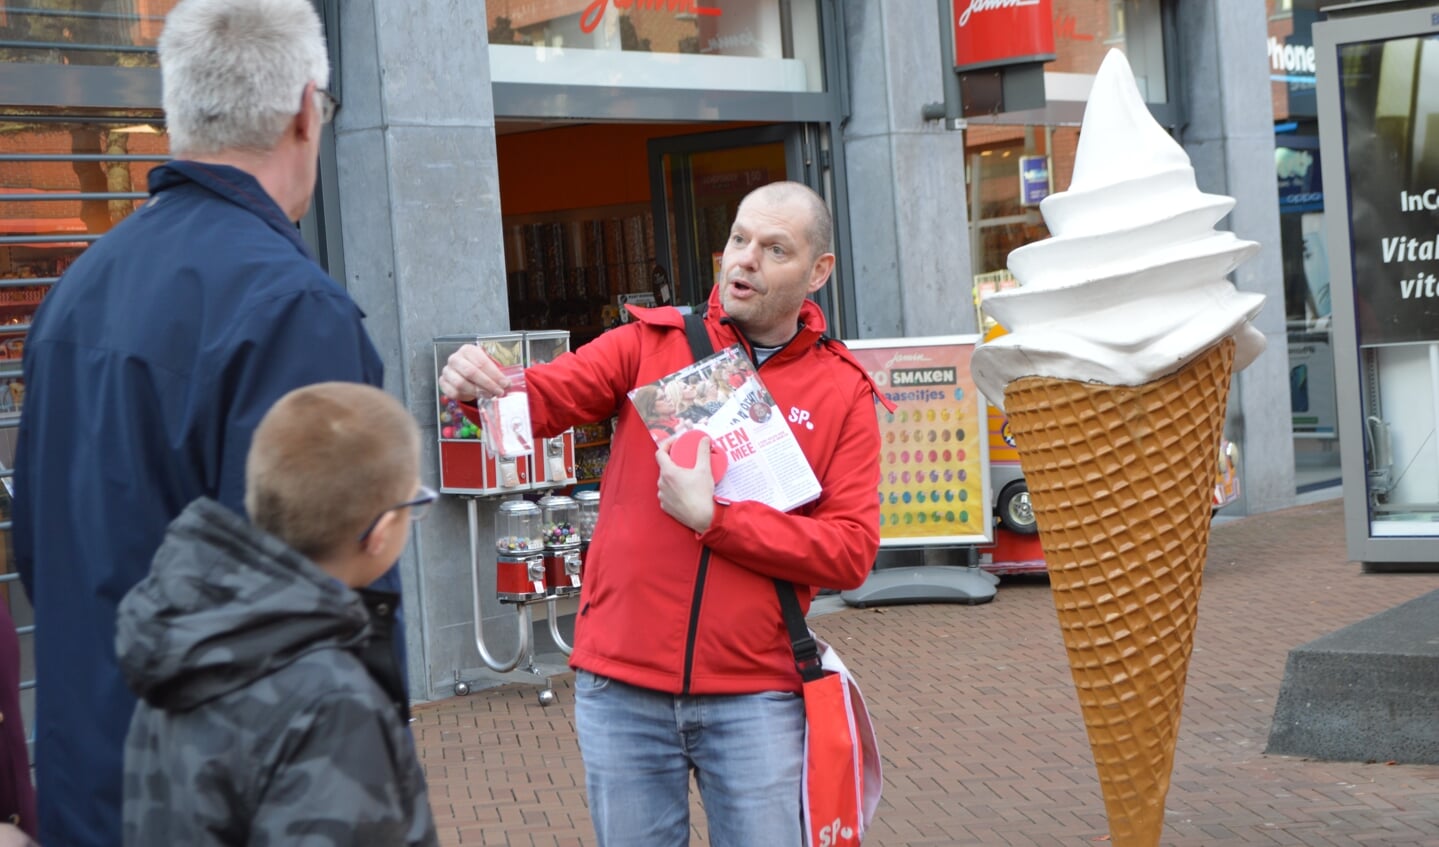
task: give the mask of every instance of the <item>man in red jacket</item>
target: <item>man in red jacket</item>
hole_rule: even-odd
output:
[[[875,386],[842,344],[825,336],[824,314],[808,297],[827,283],[834,265],[831,217],[821,197],[802,184],[783,182],[760,187],[741,202],[724,254],[721,281],[711,294],[705,326],[716,351],[737,343],[751,356],[824,489],[818,499],[786,514],[755,501],[717,502],[707,457],[688,469],[670,460],[667,443],[659,449],[626,394],[693,362],[681,314],[673,308],[633,309],[634,320],[525,375],[535,433],[543,437],[618,414],[577,620],[571,664],[577,671],[575,718],[585,767],[591,812],[601,847],[668,847],[689,842],[688,785],[694,771],[715,847],[802,844],[800,799],[805,718],[798,675],[773,580],[793,582],[805,610],[818,587],[857,588],[871,569],[879,542],[879,445]],[[463,402],[501,395],[509,386],[498,367],[473,344],[452,354],[438,381],[442,392]]]

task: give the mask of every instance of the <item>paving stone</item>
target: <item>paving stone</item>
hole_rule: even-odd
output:
[[[1346,561],[1341,503],[1332,501],[1218,524],[1212,534],[1162,843],[1167,847],[1334,847],[1341,845],[1439,847],[1439,767],[1313,761],[1263,753],[1289,649],[1439,588],[1439,574],[1365,574],[1358,563]],[[927,847],[955,845],[1074,847],[1108,843],[1102,800],[1045,578],[1004,578],[993,603],[978,606],[939,604],[844,610],[811,618],[812,627],[834,645],[863,686],[884,750],[885,797],[865,847]],[[553,678],[558,703],[541,707],[534,686],[510,685],[417,706],[414,726],[419,752],[433,784],[432,802],[443,845],[592,847],[581,760],[574,736],[572,674]],[[692,810],[692,844],[708,843],[697,795]]]

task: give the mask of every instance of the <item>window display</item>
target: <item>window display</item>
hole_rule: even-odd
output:
[[[517,329],[562,329],[570,332],[577,347],[624,319],[619,307],[625,294],[656,293],[654,219],[647,205],[622,205],[613,207],[582,209],[505,218],[504,230],[511,326]]]
[[[1413,37],[1344,45],[1339,49],[1341,118],[1347,143],[1347,179],[1351,206],[1349,242],[1353,279],[1353,304],[1359,356],[1362,413],[1365,424],[1370,535],[1376,536],[1439,536],[1439,445],[1433,435],[1439,412],[1439,249],[1439,135],[1429,139],[1429,132],[1439,133],[1439,47],[1432,38]]]
[[[46,292],[86,247],[135,210],[146,199],[148,171],[167,158],[168,140],[154,113],[120,113],[111,115],[78,117],[55,114],[14,115],[0,122],[0,421],[18,414],[24,403],[24,386],[19,374],[25,335]],[[9,462],[8,448],[0,459]]]
[[[8,45],[0,51],[0,62],[17,62],[134,67],[157,67],[155,45],[167,14],[179,0],[105,0],[83,3],[59,3],[33,0],[25,3],[0,4],[0,41]]]

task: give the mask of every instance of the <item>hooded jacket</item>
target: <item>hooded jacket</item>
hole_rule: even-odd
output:
[[[619,415],[601,488],[600,510],[586,562],[571,666],[634,685],[670,693],[727,694],[801,690],[773,579],[794,582],[806,611],[817,587],[854,588],[862,584],[873,564],[879,541],[879,437],[874,383],[842,344],[826,337],[824,315],[814,302],[804,302],[798,335],[759,365],[757,373],[775,399],[823,488],[819,499],[786,514],[755,501],[717,503],[713,523],[704,534],[696,534],[660,509],[655,441],[626,394],[694,362],[680,313],[672,308],[630,310],[636,319],[557,359],[525,371],[535,434],[549,438],[574,425]],[[724,312],[715,288],[704,324],[716,351],[738,343],[752,356],[751,348]]]
[[[423,776],[404,717],[405,699],[387,636],[393,621],[395,595],[369,591],[364,598],[320,570],[316,565],[217,502],[195,500],[172,524],[148,575],[120,602],[115,647],[125,679],[140,698],[125,745],[123,821],[125,843],[139,845],[428,845],[437,843]]]

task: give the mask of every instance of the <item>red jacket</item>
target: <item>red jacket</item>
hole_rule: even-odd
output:
[[[659,506],[656,444],[626,394],[633,388],[657,380],[694,361],[678,310],[632,310],[635,320],[550,363],[529,368],[526,373],[535,433],[550,437],[574,425],[619,416],[602,485],[597,526],[587,558],[571,666],[638,686],[672,693],[721,694],[801,689],[772,578],[795,582],[806,610],[817,586],[846,589],[860,586],[872,568],[879,542],[879,436],[875,402],[879,396],[867,374],[841,343],[823,337],[824,315],[814,303],[805,302],[800,333],[758,369],[824,488],[819,499],[787,514],[753,501],[717,504],[712,527],[698,535],[664,513]],[[716,351],[742,340],[713,295],[706,324]],[[701,564],[705,546],[712,554]]]

